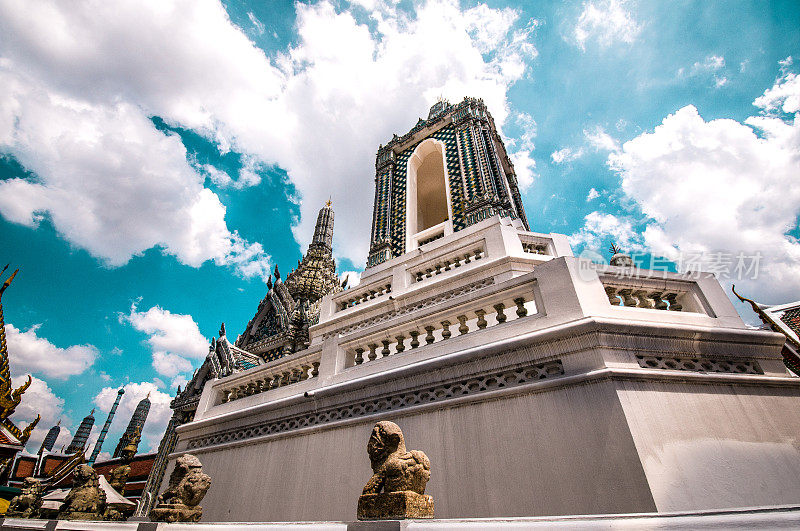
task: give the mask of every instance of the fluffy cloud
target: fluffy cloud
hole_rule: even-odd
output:
[[[601,126],[597,126],[593,129],[584,130],[584,135],[589,144],[599,151],[601,150],[614,152],[618,151],[620,146],[618,141],[612,137]]]
[[[587,196],[586,201],[589,202],[599,197],[600,195],[598,191],[595,188],[591,188]]]
[[[63,399],[55,395],[51,388],[43,380],[33,377],[31,385],[25,392],[21,402],[12,417],[13,422],[21,428],[34,420],[38,414],[42,418],[34,429],[26,446],[26,450],[31,453],[37,452],[49,429],[59,421],[62,421],[62,428],[57,441],[57,447],[69,443],[72,434],[68,428],[71,420],[64,415],[63,409],[65,403]],[[19,387],[27,380],[26,376],[12,377],[14,387]]]
[[[262,249],[242,240],[224,225],[224,208],[214,194],[202,187],[202,176],[185,161],[185,151],[177,139],[155,131],[147,118],[157,115],[172,124],[191,129],[229,148],[285,169],[302,198],[295,234],[300,243],[310,240],[316,211],[332,193],[338,210],[336,252],[359,263],[366,257],[371,213],[360,206],[371,203],[372,170],[377,144],[409,129],[416,119],[409,111],[423,114],[439,94],[456,101],[469,94],[484,97],[500,127],[508,115],[507,88],[525,74],[525,60],[537,54],[530,40],[536,21],[520,21],[516,11],[479,5],[463,11],[454,0],[428,0],[411,15],[391,3],[378,1],[351,8],[324,1],[314,5],[297,4],[296,45],[270,59],[232,24],[220,2],[209,0],[125,0],[111,4],[97,0],[69,6],[52,0],[26,5],[0,0],[0,25],[5,93],[0,102],[0,137],[2,144],[36,174],[39,180],[6,182],[0,212],[10,220],[33,225],[45,211],[66,239],[115,265],[155,245],[192,266],[207,260],[236,265],[241,273],[265,275],[267,260]],[[523,186],[533,178],[530,152],[515,153]],[[214,172],[219,184],[255,184],[257,173],[245,171],[237,181]],[[353,10],[368,7],[369,24],[357,22]]]
[[[139,452],[155,451],[164,433],[172,412],[169,406],[171,399],[170,395],[160,391],[154,383],[148,382],[132,383],[126,384],[123,388],[125,392],[121,399],[103,448],[112,452],[131,418],[139,402],[149,394],[151,405],[142,433],[142,442],[139,447]],[[99,410],[107,414],[112,406],[117,396],[118,388],[104,387],[93,399]],[[96,415],[97,419],[102,418],[98,423],[105,422],[105,415]]]
[[[566,147],[551,153],[551,158],[554,163],[559,164],[575,160],[583,155],[583,148],[574,149],[572,148]]]
[[[800,84],[794,74],[785,74],[754,103],[763,111],[742,123],[727,119],[705,121],[694,106],[689,105],[668,116],[650,133],[645,133],[628,142],[609,156],[608,163],[621,176],[623,192],[636,202],[651,220],[643,234],[643,241],[653,252],[680,262],[689,255],[701,253],[729,265],[728,271],[719,271],[722,278],[745,284],[748,291],[775,302],[797,299],[800,294],[800,242],[789,233],[796,229],[800,208],[800,188],[796,185],[800,170],[800,114],[785,118],[774,113],[797,113]],[[763,277],[751,278],[757,272]]]
[[[602,0],[585,2],[581,13],[572,34],[577,45],[584,51],[588,41],[596,40],[601,47],[608,47],[616,41],[628,43],[633,42],[641,31],[641,26],[634,19],[626,7],[627,2],[623,0]]]
[[[57,347],[45,338],[37,336],[37,332],[42,325],[37,324],[25,331],[18,330],[12,323],[6,323],[7,341],[12,372],[19,375],[27,373],[34,373],[61,379],[65,379],[73,375],[81,374],[93,364],[98,355],[98,351],[93,345],[75,345],[64,348]]]
[[[158,306],[154,306],[145,312],[139,312],[137,306],[133,303],[129,314],[120,316],[120,321],[130,323],[135,329],[148,335],[147,341],[153,353],[153,366],[159,374],[171,378],[175,377],[179,374],[191,371],[193,366],[191,360],[204,359],[208,352],[208,342],[201,334],[197,324],[190,315],[180,314],[175,314]]]
[[[631,221],[611,214],[606,214],[595,211],[587,215],[584,220],[584,226],[576,233],[569,237],[571,246],[583,246],[587,248],[597,250],[601,247],[603,238],[608,238],[625,252],[641,251],[640,237],[635,230]]]

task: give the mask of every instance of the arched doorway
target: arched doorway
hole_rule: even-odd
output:
[[[419,145],[409,159],[407,167],[407,242],[406,251],[412,250],[427,242],[452,233],[452,211],[445,159],[445,150],[442,142],[432,139],[427,139]]]

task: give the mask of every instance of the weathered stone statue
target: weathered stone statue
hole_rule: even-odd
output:
[[[83,464],[77,466],[73,474],[73,486],[64,501],[58,515],[58,519],[81,520],[102,520],[106,502],[105,492],[101,489],[96,471],[90,466]]]
[[[202,472],[202,465],[198,458],[190,454],[186,454],[178,458],[174,469],[170,476],[168,487],[158,498],[157,505],[150,513],[150,517],[153,521],[176,522],[198,522],[202,515],[202,508],[198,505],[205,495],[211,485],[211,478]]]
[[[380,421],[375,425],[367,445],[367,450],[374,473],[365,486],[358,502],[357,517],[361,519],[433,518],[434,509],[433,498],[423,493],[430,476],[430,460],[421,450],[406,451],[403,435],[399,426],[390,421]]]
[[[13,498],[5,514],[6,517],[23,518],[37,518],[42,505],[42,494],[43,490],[38,480],[32,477],[24,478],[23,486],[21,494]]]
[[[119,466],[111,470],[109,476],[109,483],[119,494],[124,496],[124,492],[131,469],[131,467],[126,463],[124,463]]]

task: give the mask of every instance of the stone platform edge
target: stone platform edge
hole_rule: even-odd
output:
[[[351,531],[439,530],[462,529],[585,529],[589,528],[608,529],[724,529],[733,527],[742,528],[800,528],[800,505],[782,505],[775,506],[661,513],[640,513],[624,514],[481,518],[332,522],[240,522],[178,523],[174,524],[150,522],[96,522],[0,518],[0,531],[56,530],[87,531],[171,531],[187,530],[196,531],[229,531],[243,529],[247,531],[261,531],[313,529]]]

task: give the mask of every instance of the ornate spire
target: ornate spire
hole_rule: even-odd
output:
[[[40,419],[40,415],[22,431],[13,424],[9,418],[14,412],[21,400],[23,394],[31,384],[32,380],[30,375],[25,383],[17,389],[13,389],[10,371],[2,303],[2,296],[20,270],[16,269],[10,277],[4,281],[0,289],[0,422],[19,439],[23,446],[27,441],[31,432]],[[0,272],[1,277],[10,266],[6,265]]]
[[[314,234],[311,246],[324,246],[328,249],[332,249],[333,230],[334,222],[334,212],[331,206],[330,198],[323,208],[319,211]]]

